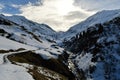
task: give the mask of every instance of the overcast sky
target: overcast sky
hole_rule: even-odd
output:
[[[35,21],[39,23],[43,23],[47,24],[55,30],[58,31],[65,31],[69,29],[72,26],[84,20],[88,17],[94,14],[99,11],[104,10],[120,9],[120,0],[0,0],[0,13],[8,15],[20,15],[24,16],[29,19],[33,21]]]

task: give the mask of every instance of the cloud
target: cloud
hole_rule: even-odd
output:
[[[80,8],[73,5],[74,0],[1,0],[0,3],[3,3],[5,6],[2,10],[1,12],[4,14],[13,14],[25,16],[27,18],[31,20],[39,23],[43,23],[47,24],[53,28],[54,30],[59,31],[61,30],[64,31],[68,30],[70,27],[74,25],[88,17],[90,14],[91,16],[91,12],[87,11],[84,10]]]
[[[3,15],[3,13],[6,14],[19,14],[22,12],[18,10],[20,9],[18,8],[22,8],[21,7],[26,5],[29,4],[36,6],[38,5],[42,5],[41,1],[43,0],[0,0],[0,11]]]
[[[53,4],[55,3],[54,0],[48,1],[50,0],[46,0],[46,2],[45,0],[42,6],[40,5],[35,6],[31,4],[30,3],[24,6],[22,6],[20,10],[22,12],[21,16],[22,15],[26,17],[31,20],[41,23],[45,23],[51,26],[53,26],[51,27],[58,30],[59,29],[59,25],[61,25],[61,22],[60,22],[62,19],[62,17],[58,15],[56,14],[58,14],[56,10],[56,9]]]
[[[29,19],[39,23],[43,23],[47,24],[53,28],[54,30],[58,31],[60,30],[65,31],[69,29],[72,26],[84,20],[88,17],[94,14],[99,11],[109,9],[120,9],[120,5],[119,0],[0,0],[0,12],[1,12],[5,14],[18,14],[24,16]]]
[[[20,8],[22,5],[11,4],[12,7],[16,8]]]
[[[1,4],[0,5],[0,10],[4,8],[5,6]]]
[[[120,0],[75,0],[74,3],[74,5],[80,7],[85,10],[92,11],[96,11],[105,10],[109,10],[112,9],[110,10],[115,9],[120,9],[120,3],[119,2]]]
[[[38,6],[33,5],[30,3],[26,5],[21,7],[20,10],[22,12],[21,16],[22,15],[26,17],[31,20],[41,23],[43,23],[47,24],[53,28],[54,30],[59,31],[61,30],[64,31],[68,30],[70,27],[74,25],[88,17],[90,14],[91,16],[91,12],[85,11],[81,9],[80,8],[73,5],[73,2],[75,1],[71,0],[44,0],[42,5],[36,5]]]
[[[88,17],[88,15],[79,11],[73,11],[69,12],[67,15],[63,16],[66,18],[64,19],[72,20],[79,19],[83,19],[87,17]]]
[[[0,0],[0,3],[6,5],[16,4],[17,5],[25,5],[29,3],[36,4],[41,3],[42,0]]]

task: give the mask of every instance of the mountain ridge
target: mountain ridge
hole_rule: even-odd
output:
[[[120,45],[119,35],[120,29],[120,15],[117,15],[117,16],[108,21],[107,21],[103,23],[98,23],[94,25],[90,26],[87,26],[87,28],[85,30],[81,31],[74,36],[70,39],[64,41],[64,47],[68,50],[69,50],[74,53],[71,55],[71,59],[72,61],[75,65],[77,69],[77,74],[79,70],[79,72],[84,74],[84,76],[81,76],[81,78],[84,78],[85,75],[85,79],[86,80],[119,80],[120,78],[118,75],[120,72],[119,73],[120,64],[119,66],[120,57],[119,53]],[[117,12],[119,13],[119,9]],[[106,17],[102,17],[103,19]],[[111,17],[110,15],[109,17]],[[75,73],[76,75],[76,72]]]
[[[78,33],[86,29],[91,26],[94,26],[96,24],[107,22],[115,18],[116,17],[120,16],[120,9],[116,9],[118,10],[105,10],[98,12],[95,14],[89,17],[85,20],[73,26],[67,31],[63,34],[65,36],[62,36],[62,40],[65,39],[69,38],[67,39],[69,39]]]
[[[36,80],[43,80],[41,79],[43,76],[43,79],[48,80],[48,79],[55,80],[100,80],[98,79],[107,80],[119,80],[120,78],[118,75],[120,72],[119,73],[120,65],[119,66],[120,58],[119,54],[120,44],[120,33],[119,35],[120,27],[120,10],[106,10],[97,13],[84,21],[76,25],[71,28],[66,32],[56,32],[50,28],[49,27],[48,25],[35,23],[26,19],[25,18],[20,16],[6,17],[2,15],[0,15],[0,40],[4,41],[0,43],[0,50],[1,56],[0,54],[1,59],[0,62],[6,61],[8,59],[9,62],[11,62],[11,66],[15,67],[21,65],[29,72],[29,77],[30,79],[30,75]],[[7,62],[4,66],[0,66],[0,68],[4,68],[5,71],[8,71],[5,67],[10,65]],[[23,50],[23,52],[19,53],[18,54],[19,50]],[[24,50],[29,50],[25,53]],[[20,43],[21,47],[15,45],[19,45]],[[5,75],[4,71],[1,72]],[[33,67],[29,67],[30,64]],[[40,75],[38,75],[34,73],[38,73]],[[47,73],[49,75],[47,75],[43,73]],[[12,53],[17,52],[15,53],[17,54],[12,54]],[[10,53],[11,53],[10,55],[6,55]],[[12,43],[14,44],[10,44],[10,42]],[[42,76],[41,78],[38,76]],[[10,74],[6,75],[9,76]],[[57,66],[56,68],[54,67]]]

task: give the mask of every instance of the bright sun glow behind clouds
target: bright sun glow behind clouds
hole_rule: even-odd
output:
[[[73,5],[73,0],[61,0],[57,1],[56,7],[58,11],[59,14],[64,15],[68,14],[70,11],[75,9],[75,7]]]
[[[0,0],[0,13],[13,15],[14,14],[21,15],[26,17],[31,20],[35,21],[39,23],[43,23],[47,24],[55,30],[58,31],[60,30],[65,31],[71,27],[72,26],[84,20],[88,17],[99,11],[104,10],[120,9],[120,0],[88,0]],[[42,4],[44,5],[41,5]]]
[[[89,16],[93,14],[93,13],[82,10],[80,7],[77,7],[73,5],[74,1],[75,0],[44,0],[44,2],[42,6],[40,5],[35,6],[31,4],[27,4],[27,5],[21,7],[20,9],[22,12],[21,16],[22,15],[26,17],[31,20],[41,23],[43,23],[47,24],[53,28],[54,30],[59,31],[61,30],[64,31],[68,30],[70,27],[76,24]]]

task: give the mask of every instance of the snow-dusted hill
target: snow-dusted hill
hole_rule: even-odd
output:
[[[54,31],[48,26],[44,24],[38,24],[38,23],[33,22],[26,19],[27,19],[21,16],[4,16],[4,15],[0,15],[0,36],[2,36],[2,37],[0,37],[1,40],[1,50],[3,46],[3,48],[7,47],[7,48],[9,47],[9,50],[11,48],[12,49],[12,46],[16,49],[18,45],[19,46],[18,50],[20,48],[25,48],[26,49],[24,46],[22,46],[24,44],[27,47],[27,46],[34,47],[34,49],[36,48],[36,49],[38,49],[38,51],[36,51],[37,52],[37,55],[39,53],[43,54],[42,56],[44,56],[45,59],[45,56],[48,58],[49,57],[49,58],[54,57],[54,58],[57,57],[57,55],[62,54],[63,52],[65,50],[57,46],[57,45],[54,40],[55,39],[55,36],[54,35],[57,35],[55,34],[56,32]],[[17,44],[15,42],[19,42],[19,44],[18,43]],[[50,53],[53,53],[53,55],[51,55]],[[5,37],[4,40],[3,37]],[[7,40],[7,39],[10,39],[10,40]],[[6,40],[5,38],[7,38]],[[12,40],[11,42],[10,40]],[[10,45],[12,45],[11,47]],[[42,52],[44,52],[44,54]],[[12,42],[15,41],[15,42]],[[20,43],[22,43],[20,44]],[[4,47],[4,46],[6,46]],[[7,46],[9,46],[7,47]],[[45,52],[47,52],[45,53]],[[7,44],[6,43],[7,43]],[[13,44],[13,45],[12,44]],[[3,49],[4,50],[4,49]],[[6,49],[5,49],[6,50]],[[40,50],[39,49],[40,49]],[[49,55],[49,56],[48,56]],[[48,56],[48,57],[47,56]]]
[[[105,10],[100,12],[99,12],[92,16],[86,19],[85,21],[81,22],[78,24],[72,27],[66,32],[63,34],[62,39],[66,39],[66,40],[71,38],[80,32],[81,32],[92,26],[96,25],[95,24],[108,22],[109,21],[115,18],[116,17],[120,16],[120,10]]]
[[[66,64],[68,63],[63,60],[66,60],[63,55],[68,55],[66,51],[58,46],[57,45],[55,41],[56,37],[56,32],[51,29],[48,25],[44,24],[40,24],[30,21],[25,18],[21,16],[8,16],[0,15],[0,59],[1,57],[0,62],[0,74],[6,76],[6,78],[0,76],[0,80],[20,80],[18,79],[26,80],[45,80],[52,79],[54,80],[59,79],[63,79],[65,80],[69,78],[69,76],[73,77],[73,75],[69,70]],[[24,62],[27,66],[22,66]],[[59,66],[58,68],[54,68],[54,66]],[[9,66],[8,72],[7,70],[7,68],[5,68]],[[19,75],[14,77],[14,74]],[[8,60],[7,58],[10,56],[10,57]],[[38,70],[33,68],[38,68]],[[28,66],[31,65],[32,67]],[[6,71],[8,74],[7,73],[5,74]],[[26,75],[25,77],[24,75],[24,74]],[[23,52],[18,52],[21,51]],[[10,62],[12,63],[7,63]],[[24,77],[20,77],[23,76],[24,76]],[[21,55],[22,53],[22,57]],[[3,71],[2,69],[3,67]],[[23,72],[23,75],[22,74]],[[33,79],[32,78],[33,76]]]
[[[0,50],[8,50],[12,49],[15,50],[21,48],[28,49],[29,50],[33,50],[37,49],[37,48],[23,44],[10,40],[1,36],[0,37]]]
[[[21,16],[8,16],[0,15],[0,36],[2,36],[17,42],[31,46],[38,48],[46,49],[49,48],[47,49],[51,48],[49,49],[53,48],[50,46],[55,45],[56,45],[55,40],[54,42],[55,36],[53,35],[56,35],[56,32],[54,31],[48,26],[44,24],[40,24],[30,21],[25,18]]]
[[[50,39],[55,38],[55,36],[56,32],[49,27],[48,25],[44,24],[39,24],[35,22],[28,20],[24,17],[22,16],[12,15],[14,16],[5,16],[1,14],[0,17],[0,19],[8,22],[15,26],[19,26],[20,29],[20,27],[25,30],[34,33],[32,34],[36,34],[36,36],[38,36],[42,38],[45,38]],[[2,24],[2,21],[1,22]]]
[[[0,15],[0,80],[20,80],[18,79],[25,80],[78,80],[120,80],[119,73],[120,75],[120,20],[120,10],[106,10],[97,13],[84,21],[72,27],[66,32],[60,32],[58,33],[52,30],[48,25],[44,24],[39,24],[26,19],[25,17],[19,16],[8,16]],[[58,45],[62,46],[63,48],[59,47]],[[6,68],[10,65],[9,69]],[[6,78],[2,77],[6,75]],[[18,76],[13,76],[15,75],[20,75]],[[20,76],[25,76],[23,77]]]

